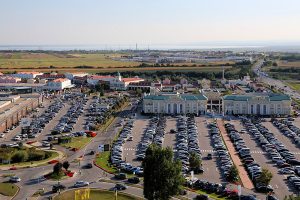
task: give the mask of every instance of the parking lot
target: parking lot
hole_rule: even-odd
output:
[[[202,174],[196,175],[196,177],[212,181],[212,182],[221,183],[225,181],[220,172],[218,167],[216,155],[212,145],[212,141],[210,137],[208,127],[207,128],[208,123],[212,122],[212,120],[204,117],[196,117],[196,121],[198,129],[198,136],[199,144],[202,155],[202,163],[204,171],[204,173]],[[207,159],[207,154],[211,154],[213,155],[211,160]]]
[[[268,169],[272,172],[273,176],[273,177],[270,184],[274,189],[276,197],[277,196],[281,199],[283,199],[285,195],[292,194],[292,189],[288,187],[288,186],[285,180],[287,175],[283,175],[278,173],[278,169],[270,159],[267,154],[255,140],[255,138],[250,134],[246,133],[242,133],[241,136],[244,140],[247,146],[251,151],[250,151],[252,156],[256,162],[259,165]],[[240,120],[231,120],[230,123],[234,125],[236,129],[240,132],[245,129],[245,127]]]
[[[226,143],[222,139],[218,125],[213,118],[202,117],[185,117],[179,116],[153,117],[143,116],[138,113],[132,123],[127,126],[128,120],[124,122],[126,133],[123,137],[124,142],[122,146],[123,150],[120,160],[122,169],[133,170],[143,170],[140,168],[145,151],[150,144],[154,142],[163,147],[170,147],[173,149],[175,158],[180,160],[183,166],[182,171],[186,176],[190,176],[189,160],[188,158],[191,152],[201,152],[202,165],[200,169],[201,173],[195,175],[196,178],[203,180],[208,180],[213,183],[227,183],[226,178],[229,170],[233,163],[232,157],[236,156],[240,161],[239,167],[243,168],[244,174],[250,181],[256,189],[248,190],[244,192],[254,192],[258,198],[262,198],[263,194],[255,192],[256,190],[265,191],[269,191],[273,190],[279,199],[283,199],[285,195],[295,194],[298,186],[298,179],[295,172],[298,168],[295,164],[299,158],[298,147],[271,122],[264,119],[258,122],[254,121],[252,125],[251,119],[241,118],[228,121],[224,121],[228,138]],[[258,178],[261,173],[263,168],[267,168],[273,175],[270,186],[258,184],[253,181]],[[232,143],[233,152],[227,151],[228,147],[228,143]],[[292,174],[292,178],[286,179]],[[250,132],[254,129],[257,132]]]

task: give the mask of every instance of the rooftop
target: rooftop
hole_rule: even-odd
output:
[[[34,72],[19,72],[16,74],[41,74],[41,72],[36,72],[32,71]]]
[[[258,97],[265,97],[269,98],[270,101],[278,101],[287,100],[291,100],[290,96],[282,94],[270,93],[247,93],[249,94],[241,95],[227,95],[222,98],[225,100],[242,101],[247,101],[251,99],[251,98]]]
[[[149,95],[144,97],[144,99],[161,100],[166,100],[175,96],[177,96],[183,100],[187,101],[190,100],[207,100],[207,99],[204,95],[200,94],[195,95],[189,94],[172,94],[170,95]]]
[[[87,78],[92,79],[100,79],[111,78],[115,78],[112,76],[108,76],[110,75],[104,76],[96,75],[92,75]]]
[[[64,82],[70,80],[66,78],[59,78],[52,81],[53,82]]]
[[[145,79],[139,78],[122,78],[123,83],[124,82],[129,82],[138,81],[142,81]]]

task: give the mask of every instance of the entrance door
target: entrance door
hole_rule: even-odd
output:
[[[261,114],[260,111],[260,107],[261,109],[260,104],[257,104],[257,105],[256,109],[257,108],[256,112],[259,116]]]
[[[174,114],[178,114],[177,105],[175,102],[173,105],[173,112]]]

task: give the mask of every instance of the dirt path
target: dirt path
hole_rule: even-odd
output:
[[[247,173],[236,151],[229,137],[226,132],[223,121],[219,119],[217,120],[217,124],[221,133],[221,135],[227,147],[228,151],[229,152],[233,162],[237,168],[243,187],[247,188],[248,189],[253,189],[254,187],[254,186]]]

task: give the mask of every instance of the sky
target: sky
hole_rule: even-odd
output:
[[[292,43],[300,41],[300,0],[294,0],[0,0],[0,45],[85,45],[108,44],[120,45],[129,44],[174,44],[219,43],[226,43],[230,44],[239,43],[257,44],[261,42],[282,43]]]

